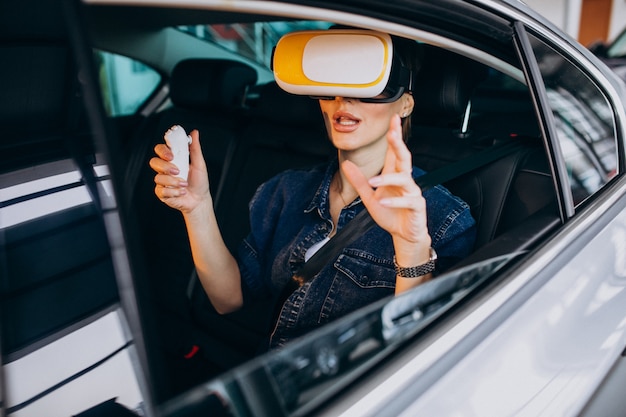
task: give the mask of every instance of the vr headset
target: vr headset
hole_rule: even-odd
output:
[[[330,29],[293,32],[285,35],[278,42],[274,50],[272,66],[276,82],[284,90],[295,95],[307,95],[317,99],[333,99],[337,97],[356,98],[363,102],[386,103],[395,101],[412,88],[412,73],[395,53],[391,35],[374,31],[354,29]]]

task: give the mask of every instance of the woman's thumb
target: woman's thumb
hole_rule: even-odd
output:
[[[198,167],[203,166],[205,163],[203,155],[199,138],[199,131],[195,129],[190,132],[191,142],[189,149],[190,151],[190,160],[191,164]]]

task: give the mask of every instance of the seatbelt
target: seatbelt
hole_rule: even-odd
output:
[[[338,257],[345,247],[370,229],[376,224],[367,210],[363,209],[328,242],[317,251],[302,267],[293,277],[292,281],[301,286],[314,277],[329,262]],[[522,147],[522,139],[495,145],[474,155],[422,175],[415,180],[423,192],[437,185],[447,182],[484,166],[514,152]]]

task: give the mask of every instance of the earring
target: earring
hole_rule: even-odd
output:
[[[406,118],[408,116],[408,112],[407,114],[406,112],[402,114],[402,118]]]

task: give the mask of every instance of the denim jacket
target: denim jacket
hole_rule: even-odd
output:
[[[329,191],[332,178],[339,166],[336,160],[328,164],[305,171],[290,170],[278,175],[259,187],[250,204],[250,217],[251,231],[239,248],[237,257],[241,273],[244,301],[261,296],[278,298],[296,271],[303,265],[307,249],[327,237],[333,228],[329,205]],[[347,246],[334,262],[330,262],[312,279],[293,292],[282,306],[270,343],[272,347],[280,346],[290,340],[359,308],[394,293],[396,275],[393,262],[394,250],[391,235],[376,225]],[[469,206],[440,185],[424,192],[427,208],[427,223],[433,246],[438,255],[436,272],[440,272],[471,252],[475,239],[475,222],[470,213]],[[337,225],[338,231],[365,207],[358,197],[341,211]],[[420,168],[413,168],[413,178],[425,174]]]

